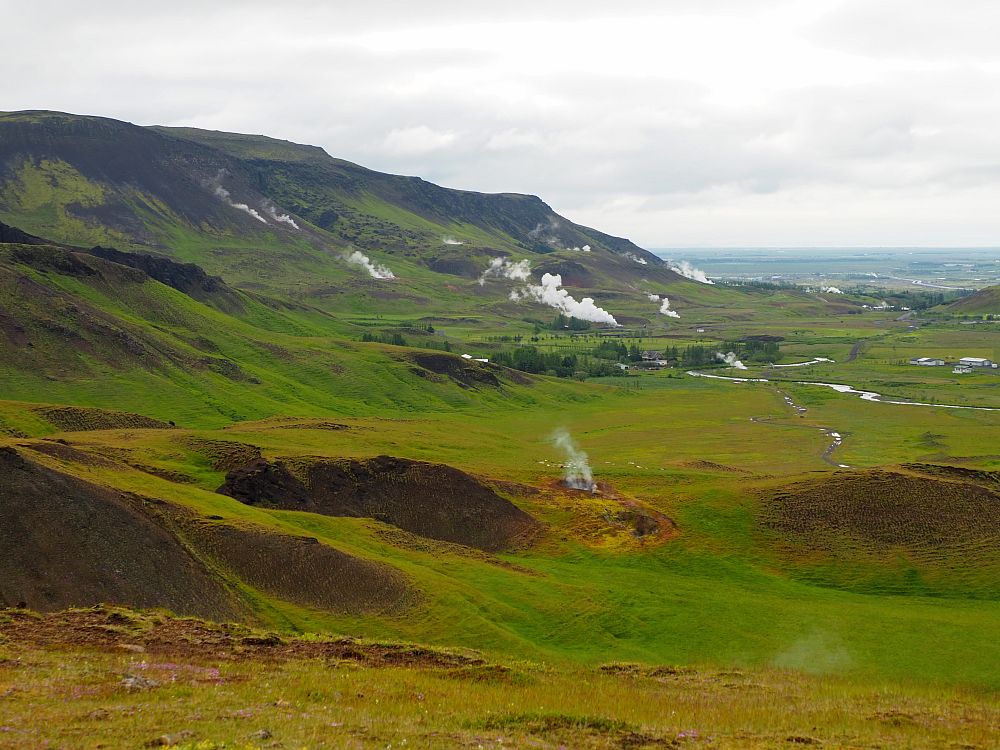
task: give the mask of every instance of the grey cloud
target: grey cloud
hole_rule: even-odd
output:
[[[470,4],[439,0],[418,4],[378,0],[358,6],[317,2],[173,3],[152,8],[113,0],[92,6],[86,14],[64,13],[60,3],[42,2],[17,7],[20,33],[7,38],[0,68],[5,84],[0,109],[47,108],[110,116],[145,124],[187,125],[259,133],[322,146],[333,155],[386,171],[411,174],[462,189],[535,193],[572,218],[658,246],[693,241],[703,218],[702,243],[743,235],[743,245],[782,240],[811,245],[823,236],[845,242],[843,221],[829,223],[823,213],[865,216],[873,201],[882,201],[898,222],[896,244],[921,240],[904,218],[905,206],[926,213],[926,194],[943,195],[950,206],[987,203],[989,193],[1000,201],[1000,102],[997,98],[1000,71],[975,61],[992,59],[983,35],[998,26],[991,3],[953,3],[946,18],[936,16],[937,3],[846,3],[803,29],[788,31],[788,49],[802,42],[851,54],[822,61],[815,82],[762,86],[758,95],[737,104],[719,99],[708,75],[693,65],[638,65],[623,69],[511,66],[522,56],[517,37],[490,48],[474,35],[488,32],[492,23],[518,24],[565,19],[567,32],[550,42],[560,61],[614,60],[612,52],[580,48],[568,24],[586,18],[632,18],[638,33],[648,17],[698,13],[761,19],[763,25],[803,6],[789,2],[636,2],[624,8],[598,2]],[[443,48],[422,45],[424,29],[448,36],[460,21],[469,36]],[[736,74],[747,61],[707,38],[702,45]],[[994,223],[963,214],[959,230],[990,238]],[[862,245],[872,224],[857,223],[853,237]],[[842,64],[859,70],[826,80]],[[605,43],[628,49],[632,40],[608,38]],[[938,22],[942,39],[927,39]],[[384,32],[377,45],[365,41]]]
[[[874,57],[903,57],[921,60],[948,61],[993,60],[1000,58],[1000,48],[997,44],[997,31],[1000,26],[1000,6],[993,0],[955,0],[945,3],[922,0],[849,0],[820,20],[807,33],[808,37],[816,42]]]

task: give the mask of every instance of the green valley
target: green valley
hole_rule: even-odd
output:
[[[300,746],[384,747],[406,736],[411,746],[726,747],[991,747],[1000,722],[1000,370],[988,364],[954,372],[961,358],[1000,361],[990,290],[918,311],[893,309],[876,296],[697,280],[628,240],[575,224],[532,195],[469,193],[365,169],[314,148],[268,138],[185,128],[154,128],[50,112],[0,113],[0,629],[0,747],[173,745],[190,748]],[[948,366],[911,365],[918,357],[939,358]]]

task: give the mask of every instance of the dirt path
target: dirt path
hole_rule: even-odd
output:
[[[848,356],[844,361],[848,363],[854,361],[858,357],[862,350],[864,342],[863,340],[859,340],[853,345],[851,350]]]
[[[351,638],[315,638],[303,639],[233,624],[216,624],[191,618],[175,618],[161,613],[142,613],[112,606],[98,606],[47,614],[38,614],[20,610],[4,610],[0,616],[0,636],[9,642],[47,648],[89,648],[108,651],[124,651],[182,658],[201,658],[238,661],[255,660],[283,661],[293,659],[349,660],[372,666],[411,666],[445,668],[485,665],[485,660],[471,652],[461,652],[406,644],[364,642]]]

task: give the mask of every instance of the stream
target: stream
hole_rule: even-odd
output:
[[[887,404],[953,409],[985,411],[1000,411],[999,407],[989,407],[958,405],[887,399],[881,394],[871,391],[858,390],[849,385],[832,383],[808,381],[779,381],[783,382],[789,382],[799,385],[823,387],[832,389],[840,393],[858,395],[862,400]],[[688,376],[707,378],[743,383],[753,382],[770,383],[770,379],[762,378],[744,378],[715,375],[692,370],[686,372]]]

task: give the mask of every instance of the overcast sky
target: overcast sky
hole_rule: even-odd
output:
[[[264,134],[322,146],[331,154],[388,172],[415,174],[452,188],[536,193],[567,217],[654,247],[750,245],[1000,245],[1000,0],[636,0],[632,2],[515,0],[487,3],[445,0],[285,1],[174,0],[147,9],[144,2],[109,0],[88,3],[0,0],[5,29],[0,57],[0,110],[49,109],[103,115],[143,124],[183,125]]]

